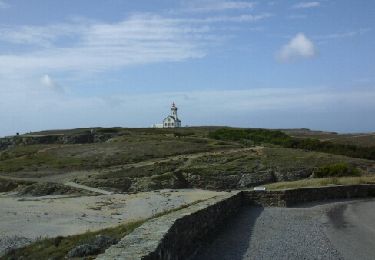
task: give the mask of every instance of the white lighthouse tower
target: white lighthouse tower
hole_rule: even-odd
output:
[[[166,128],[174,128],[181,127],[181,120],[178,119],[177,112],[178,108],[176,106],[174,102],[173,103],[171,109],[171,114],[163,120],[163,127]]]

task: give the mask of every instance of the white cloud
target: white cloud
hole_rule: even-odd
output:
[[[186,11],[208,12],[217,11],[233,10],[250,9],[254,8],[255,4],[254,2],[240,1],[236,1],[216,0],[201,0],[197,1],[186,1],[184,6]]]
[[[204,47],[212,38],[209,31],[209,27],[203,24],[192,24],[183,20],[165,18],[147,13],[146,15],[134,15],[123,21],[116,23],[94,23],[79,27],[75,23],[42,27],[30,27],[8,28],[0,30],[3,41],[32,43],[40,46],[33,51],[16,53],[7,51],[8,54],[0,54],[0,74],[14,73],[19,70],[39,72],[54,70],[67,71],[82,70],[86,71],[119,68],[117,67],[139,64],[174,61],[180,61],[193,58],[199,58],[205,55]],[[67,36],[71,37],[66,41]]]
[[[37,45],[45,47],[51,47],[55,41],[62,37],[69,37],[78,36],[88,30],[88,24],[81,24],[76,23],[72,24],[61,24],[42,26],[31,26],[7,27],[0,27],[0,41],[12,43],[25,45],[26,44]]]
[[[303,58],[309,58],[314,57],[316,53],[316,49],[313,42],[309,39],[302,33],[298,33],[297,35],[290,40],[290,42],[282,47],[278,54],[278,58],[282,61],[284,62],[291,61]]]
[[[9,7],[11,6],[9,4],[1,0],[0,1],[0,9],[10,8]]]
[[[255,15],[250,14],[246,14],[234,16],[214,16],[206,18],[198,19],[192,19],[189,21],[193,22],[208,23],[227,22],[255,22],[266,19],[273,16],[272,14],[268,13],[262,13],[260,14],[253,14]]]
[[[33,47],[28,51],[14,51],[7,49],[0,53],[0,74],[6,75],[17,74],[21,71],[25,72],[34,72],[39,74],[55,70],[60,72],[73,71],[94,71],[118,68],[134,65],[163,62],[176,62],[204,57],[212,44],[221,41],[225,36],[216,32],[211,27],[212,23],[230,22],[234,23],[247,22],[256,22],[268,18],[272,14],[265,13],[261,14],[249,14],[234,16],[213,16],[205,18],[171,18],[150,14],[141,14],[133,15],[122,21],[114,23],[87,22],[81,23],[70,23],[42,26],[0,27],[0,40],[12,43],[17,50],[17,46],[24,45]]]
[[[292,6],[293,9],[302,9],[315,8],[320,6],[320,2],[316,1],[312,1],[314,2],[300,2]]]
[[[276,88],[237,90],[206,90],[183,92],[153,93],[135,94],[126,93],[114,96],[110,95],[102,97],[93,96],[83,97],[71,97],[67,95],[62,97],[41,91],[29,91],[20,96],[19,93],[2,93],[1,111],[12,111],[12,113],[0,113],[0,135],[36,130],[59,128],[105,126],[145,127],[160,121],[169,110],[169,106],[172,101],[176,102],[184,125],[227,125],[247,127],[314,127],[320,129],[328,127],[318,124],[323,120],[327,120],[331,123],[334,130],[344,130],[347,122],[347,114],[354,114],[360,111],[363,117],[357,118],[363,122],[357,125],[351,122],[352,128],[369,127],[375,127],[373,120],[369,120],[375,111],[375,88],[363,89],[356,88],[350,89],[332,89],[320,87],[310,88]],[[344,119],[340,125],[339,117]],[[300,120],[296,122],[296,114]],[[137,117],[133,112],[137,110]],[[313,114],[317,118],[312,118]]]
[[[337,33],[333,33],[325,35],[318,35],[313,38],[315,38],[319,40],[330,40],[347,38],[351,38],[356,36],[360,36],[365,34],[371,31],[371,28],[360,28],[362,29],[350,31]]]
[[[64,91],[64,89],[57,83],[47,74],[46,74],[41,77],[40,82],[41,82],[43,86],[47,87],[48,89],[57,93],[63,93]]]

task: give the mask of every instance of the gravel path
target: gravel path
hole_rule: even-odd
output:
[[[73,182],[67,182],[63,184],[67,186],[69,186],[75,188],[81,189],[93,192],[104,195],[112,195],[113,193],[114,192],[107,191],[102,189],[89,187],[85,185],[78,184]]]
[[[368,200],[370,201],[353,202],[339,205],[328,212],[325,227],[326,227],[325,232],[332,243],[342,254],[347,259],[352,259],[371,260],[375,259],[375,200]]]
[[[232,260],[259,259],[375,259],[375,221],[375,200],[361,201],[339,202],[320,205],[306,205],[306,207],[292,208],[253,208],[247,207],[242,210],[237,217],[222,230],[211,244],[207,245],[205,249],[196,256],[195,260],[224,259]]]

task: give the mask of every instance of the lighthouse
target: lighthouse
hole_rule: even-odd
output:
[[[163,120],[163,128],[174,128],[181,127],[181,121],[178,117],[177,112],[178,109],[175,103],[173,101],[171,108],[171,114],[168,116]]]

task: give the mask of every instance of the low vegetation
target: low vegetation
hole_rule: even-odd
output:
[[[372,166],[372,162],[370,161],[342,156],[316,152],[312,152],[280,147],[253,147],[255,148],[239,149],[238,151],[203,155],[191,158],[182,156],[178,159],[169,160],[146,165],[142,165],[135,167],[127,167],[112,171],[104,171],[89,178],[84,178],[77,180],[81,183],[92,187],[100,187],[106,189],[113,189],[125,192],[131,192],[148,191],[156,189],[171,188],[191,188],[191,187],[217,190],[238,189],[251,187],[267,183],[296,180],[310,177],[316,170],[330,165],[343,164],[350,168],[363,167],[365,169]]]
[[[357,158],[361,158],[375,160],[375,147],[365,147],[347,144],[334,143],[329,141],[321,141],[317,139],[307,138],[294,138],[281,131],[276,130],[256,129],[234,129],[224,128],[212,132],[208,135],[212,138],[222,140],[241,141],[242,143],[259,144],[269,143],[270,144],[279,145],[283,147],[301,149],[305,150],[323,152],[333,154],[342,155]]]
[[[78,136],[89,133],[107,137],[103,139],[94,136],[95,143],[37,143],[33,140],[17,145],[10,146],[0,151],[0,174],[4,176],[38,178],[38,180],[54,175],[69,173],[78,173],[70,180],[92,187],[97,187],[115,191],[128,192],[148,191],[165,188],[199,188],[219,190],[246,188],[267,183],[298,180],[310,177],[315,172],[316,177],[356,175],[355,168],[359,168],[363,173],[375,173],[375,165],[373,161],[375,147],[363,147],[333,143],[309,138],[294,137],[289,134],[297,132],[262,129],[249,129],[206,127],[171,129],[130,129],[114,127],[116,128],[79,129],[47,131],[18,136],[21,140],[37,136],[38,140],[48,140],[48,135],[65,137],[69,140],[69,135]],[[312,133],[306,129],[302,131]]]
[[[80,245],[89,244],[99,235],[106,236],[116,239],[120,239],[125,236],[131,232],[136,228],[145,222],[145,220],[141,220],[143,221],[138,221],[124,224],[116,227],[108,228],[101,230],[93,232],[87,232],[83,234],[63,237],[50,238],[42,239],[29,245],[19,249],[14,249],[10,251],[4,256],[0,258],[2,260],[25,259],[63,259],[67,255],[69,251],[76,247]],[[102,252],[98,252],[100,253],[104,252],[105,247]]]
[[[313,177],[317,178],[334,177],[355,176],[360,176],[360,171],[356,168],[345,163],[338,163],[340,164],[329,165],[321,167],[315,170],[313,174]]]
[[[280,182],[264,185],[267,189],[271,190],[288,189],[298,188],[311,187],[320,187],[332,185],[347,185],[370,184],[375,184],[375,176],[359,176],[357,177],[341,177],[319,178],[310,178],[296,181],[286,182]]]
[[[178,134],[166,132],[163,134],[157,134],[134,132],[117,136],[105,142],[81,144],[42,144],[20,145],[14,146],[0,152],[0,173],[27,172],[33,172],[35,177],[41,176],[45,173],[58,173],[76,170],[100,169],[125,164],[134,163],[157,158],[162,158],[182,154],[186,154],[238,147],[239,145],[226,142],[219,142],[205,138],[201,135],[192,136],[191,132],[183,132]]]

